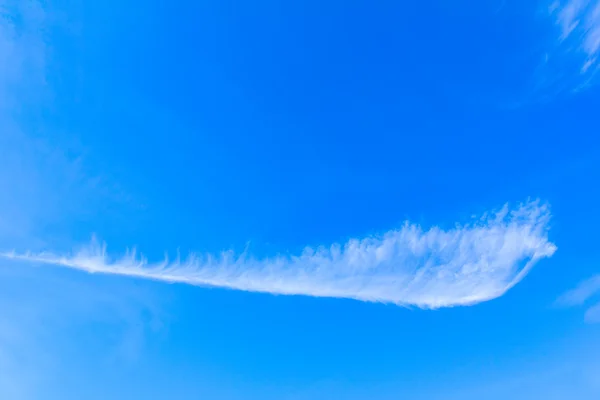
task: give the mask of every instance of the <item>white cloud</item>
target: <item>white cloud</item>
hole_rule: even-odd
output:
[[[400,229],[387,232],[380,236],[349,240],[344,245],[336,244],[314,250],[308,247],[299,255],[278,255],[272,258],[255,259],[245,254],[237,256],[230,252],[223,253],[219,257],[192,255],[185,261],[151,263],[131,252],[119,259],[111,258],[103,247],[95,243],[74,254],[62,255],[47,253],[2,253],[3,257],[30,262],[66,267],[88,272],[121,275],[163,281],[277,294],[348,298],[366,301],[375,301],[428,308],[434,308],[473,304],[499,297],[521,280],[538,260],[552,256],[557,247],[547,237],[550,214],[548,207],[536,201],[523,204],[511,210],[505,205],[500,211],[489,213],[471,223],[446,230],[435,227],[425,230],[414,224],[406,223]]]
[[[600,275],[597,275],[580,283],[576,288],[569,291],[561,296],[556,302],[560,305],[569,306],[582,305],[590,298],[600,291]]]
[[[580,56],[580,72],[583,74],[594,74],[598,68],[598,57],[600,49],[600,1],[596,0],[567,0],[553,3],[550,9],[560,30],[560,42],[568,49],[574,49]]]
[[[600,275],[597,275],[580,283],[576,288],[569,291],[564,294],[557,299],[557,304],[564,306],[581,306],[600,293]],[[584,320],[589,323],[596,323],[600,322],[600,302],[590,307],[585,313]]]

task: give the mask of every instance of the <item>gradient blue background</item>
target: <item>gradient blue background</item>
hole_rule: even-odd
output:
[[[22,134],[3,133],[5,149],[15,150],[21,142],[29,155],[14,174],[22,186],[4,188],[6,227],[25,227],[18,236],[9,229],[0,232],[4,248],[67,250],[96,234],[117,252],[134,245],[154,260],[169,252],[245,250],[258,256],[346,240],[399,227],[404,220],[449,228],[482,212],[532,197],[551,203],[553,216],[550,238],[559,248],[555,256],[540,263],[525,280],[500,299],[470,307],[426,311],[346,300],[279,296],[190,287],[26,266],[1,268],[0,368],[5,376],[5,398],[26,399],[482,399],[594,399],[600,396],[600,343],[598,326],[584,324],[582,308],[562,309],[553,306],[556,297],[599,270],[598,215],[600,171],[599,100],[597,86],[573,93],[580,72],[565,58],[560,71],[541,65],[545,53],[554,49],[560,33],[540,2],[482,1],[416,3],[396,1],[309,1],[115,2],[51,1],[41,7],[45,80],[43,89],[24,87],[28,100],[16,115]]]

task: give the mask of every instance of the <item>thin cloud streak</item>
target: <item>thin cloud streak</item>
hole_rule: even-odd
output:
[[[575,288],[565,293],[557,299],[556,304],[560,306],[564,306],[568,307],[584,305],[586,303],[595,296],[600,294],[600,275],[597,275],[582,282]],[[600,303],[596,303],[586,310],[584,316],[584,321],[588,323],[600,323]]]
[[[597,275],[580,283],[576,288],[569,291],[562,295],[557,301],[557,305],[570,306],[575,306],[584,304],[586,301],[597,293],[600,293],[600,275]]]
[[[427,308],[434,308],[469,305],[500,297],[525,277],[535,263],[541,259],[552,256],[557,248],[548,239],[550,212],[547,206],[534,201],[522,204],[511,210],[506,204],[501,210],[486,214],[472,223],[445,230],[435,227],[425,230],[419,226],[407,222],[399,229],[390,231],[380,236],[349,240],[343,245],[338,244],[314,249],[306,247],[300,255],[279,255],[273,258],[255,259],[246,254],[236,255],[231,252],[223,252],[219,257],[190,255],[186,261],[151,263],[131,251],[121,258],[111,258],[104,247],[94,243],[73,254],[31,253],[19,254],[12,252],[0,254],[3,258],[64,267],[94,273],[112,274],[160,281],[274,294],[345,298]]]

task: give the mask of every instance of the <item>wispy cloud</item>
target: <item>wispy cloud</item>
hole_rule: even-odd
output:
[[[0,365],[0,398],[13,400],[38,399],[45,398],[59,390],[55,383],[68,381],[74,368],[78,368],[80,360],[101,365],[101,369],[112,369],[135,365],[143,354],[147,341],[163,335],[163,324],[169,321],[168,315],[162,310],[167,301],[162,290],[160,297],[155,291],[140,285],[83,275],[59,274],[55,271],[36,268],[15,268],[14,263],[0,259]],[[89,337],[85,332],[93,333]]]
[[[562,306],[582,306],[597,295],[600,295],[600,275],[597,275],[582,282],[575,288],[567,292],[558,298],[556,304]],[[597,303],[589,308],[585,313],[584,318],[586,322],[593,323],[600,322],[600,303]]]
[[[314,249],[307,247],[300,255],[279,255],[272,258],[256,259],[244,254],[237,256],[230,252],[226,252],[217,257],[206,255],[192,255],[185,261],[150,263],[132,251],[121,258],[111,258],[104,247],[95,243],[73,254],[33,253],[19,254],[12,252],[0,254],[4,258],[65,267],[93,273],[112,274],[163,281],[277,294],[348,298],[366,301],[375,301],[428,308],[434,308],[473,304],[499,297],[525,277],[533,265],[542,258],[551,257],[557,248],[547,238],[550,213],[547,206],[535,201],[525,203],[511,210],[507,205],[497,212],[488,213],[471,223],[446,230],[435,227],[425,230],[419,226],[407,222],[399,229],[390,231],[380,236],[352,239],[344,243]]]
[[[578,72],[584,79],[584,86],[594,78],[600,66],[598,58],[600,54],[600,0],[557,0],[552,3],[549,10],[558,29],[558,46],[553,57],[568,58],[568,61],[561,61],[560,65],[563,73],[568,72],[564,70],[574,64],[578,68]]]
[[[69,26],[60,10],[54,2],[42,2],[34,0],[0,0],[0,194],[0,229],[0,242],[3,246],[18,247],[25,244],[32,249],[39,249],[52,237],[53,242],[60,242],[61,236],[57,231],[60,224],[75,218],[82,220],[88,215],[93,215],[115,205],[125,203],[129,200],[126,193],[108,176],[87,162],[84,148],[74,135],[70,134],[68,124],[64,126],[54,117],[47,119],[49,115],[59,115],[53,100],[57,98],[52,86],[57,80],[52,71],[60,71],[60,81],[70,72],[64,71],[57,62],[65,53],[59,45],[51,43],[57,32],[65,39]],[[45,231],[49,225],[57,229],[51,234]],[[69,105],[69,99],[62,100],[62,106]]]
[[[577,93],[590,88],[598,82],[600,66],[600,0],[548,0],[543,2],[540,11],[542,24],[538,43],[531,47],[530,52],[539,58],[533,70],[531,86],[525,97],[519,104],[531,102],[545,102],[554,100],[558,96]]]
[[[590,298],[596,294],[600,292],[600,275],[597,275],[580,283],[576,288],[569,291],[561,296],[557,301],[558,305],[571,306],[582,305]]]
[[[46,84],[46,70],[48,59],[48,47],[45,42],[44,30],[46,26],[47,12],[38,1],[0,0],[0,193],[11,193],[0,197],[0,239],[4,245],[8,243],[17,243],[19,239],[31,236],[35,224],[45,212],[39,199],[50,192],[46,183],[53,184],[54,180],[47,171],[62,171],[61,166],[56,163],[56,152],[49,151],[50,147],[42,145],[38,139],[40,129],[38,123],[42,101],[48,94],[48,88]],[[54,201],[50,200],[48,211],[54,209]]]

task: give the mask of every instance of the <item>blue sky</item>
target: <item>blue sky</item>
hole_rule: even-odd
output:
[[[0,0],[0,398],[13,399],[372,399],[595,399],[600,398],[600,247],[597,242],[600,166],[598,69],[600,65],[600,3],[596,0],[531,1],[401,2],[205,2]]]

